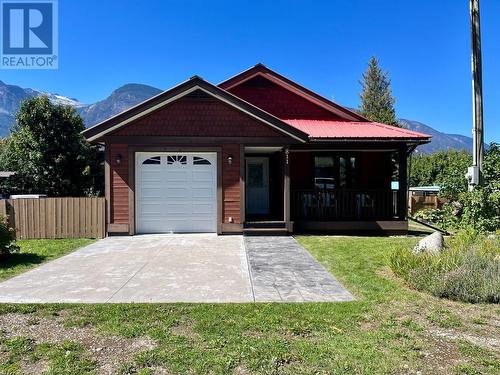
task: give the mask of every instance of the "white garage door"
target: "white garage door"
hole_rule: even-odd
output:
[[[217,162],[216,153],[136,153],[136,232],[141,233],[196,232],[216,232],[217,224],[216,166]]]

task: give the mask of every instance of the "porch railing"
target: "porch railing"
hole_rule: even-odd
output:
[[[398,190],[357,190],[335,189],[312,189],[308,190],[291,190],[291,215],[293,221],[328,221],[351,220],[387,220],[398,219],[399,212],[398,208],[399,204],[399,198]]]

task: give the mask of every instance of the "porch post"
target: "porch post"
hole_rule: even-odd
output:
[[[243,226],[246,220],[246,201],[245,192],[246,180],[245,182],[246,176],[246,167],[245,152],[245,148],[244,144],[240,144],[240,154],[239,158],[240,162],[240,222]]]
[[[110,186],[111,174],[110,166],[111,152],[110,153],[111,144],[107,142],[105,143],[104,164],[105,194],[105,205],[106,209],[105,218],[105,225],[106,235],[108,230],[108,226],[111,221],[111,190]]]
[[[399,196],[398,215],[401,220],[407,220],[408,208],[408,198],[407,166],[407,150],[406,146],[402,146],[399,151]]]
[[[288,147],[283,148],[283,174],[284,180],[283,184],[284,192],[284,219],[286,227],[288,232],[293,232],[293,223],[291,223],[290,208],[290,177],[289,152],[290,152]]]

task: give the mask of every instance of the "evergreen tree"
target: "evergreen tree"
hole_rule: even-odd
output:
[[[362,87],[362,91],[360,95],[361,101],[360,111],[363,116],[370,120],[396,126],[400,126],[396,118],[394,106],[395,99],[392,95],[390,84],[390,80],[387,73],[382,71],[376,58],[372,57],[368,65],[368,68],[364,74],[361,83]]]

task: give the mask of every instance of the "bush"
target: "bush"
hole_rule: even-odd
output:
[[[5,257],[11,254],[19,251],[19,247],[15,240],[15,233],[13,229],[9,227],[6,218],[0,217],[0,257]]]
[[[442,189],[439,195],[449,201],[442,209],[420,214],[420,218],[433,223],[447,230],[474,229],[484,232],[494,231],[500,228],[500,144],[492,142],[484,153],[482,181],[481,186],[477,186],[472,192],[468,192],[466,180],[464,176],[472,161],[471,155],[466,152],[449,151],[436,153],[431,155],[422,155],[413,159],[410,180],[411,186],[426,185],[440,185]]]
[[[462,228],[473,228],[480,231],[494,231],[500,228],[500,191],[490,192],[482,188],[475,188],[472,192],[462,193],[460,196],[463,203],[463,213],[460,218],[460,223]]]
[[[472,231],[463,231],[452,238],[442,253],[438,255],[420,254],[413,254],[411,249],[399,248],[392,252],[389,258],[389,264],[394,273],[405,280],[410,287],[421,291],[425,291],[438,297],[474,303],[500,303],[500,241],[498,236],[488,237]]]
[[[441,209],[431,209],[421,210],[415,213],[414,218],[429,222],[447,230],[473,230],[481,232],[493,232],[500,227],[500,191],[490,192],[483,188],[478,187],[471,192],[465,192],[461,193],[456,201],[445,203]]]

